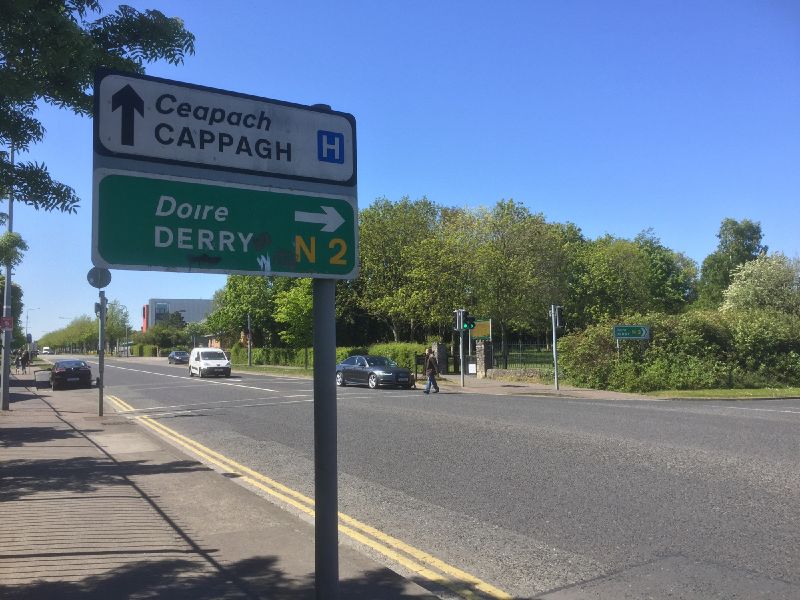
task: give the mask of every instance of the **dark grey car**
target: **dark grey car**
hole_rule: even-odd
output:
[[[168,364],[188,364],[189,360],[189,353],[185,351],[172,351],[168,356]]]
[[[366,385],[373,389],[383,385],[387,385],[410,388],[414,385],[413,375],[409,369],[398,366],[394,361],[386,357],[370,355],[355,355],[349,357],[336,366],[336,384],[342,387],[349,384]]]

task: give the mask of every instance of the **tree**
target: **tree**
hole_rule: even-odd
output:
[[[106,338],[111,346],[118,346],[120,340],[124,340],[127,333],[130,328],[128,309],[118,300],[114,300],[108,303],[106,313]]]
[[[423,242],[434,237],[440,208],[425,198],[413,201],[405,197],[396,203],[384,198],[378,199],[370,206],[359,212],[360,255],[361,305],[370,314],[385,321],[392,331],[395,341],[400,341],[401,331],[411,331],[414,309],[419,301],[412,292],[427,282],[416,281],[411,273],[419,260],[426,260],[436,264],[440,255],[421,255],[419,248]]]
[[[23,152],[44,138],[45,128],[35,117],[38,103],[42,101],[87,116],[92,114],[92,86],[95,69],[102,67],[140,73],[144,71],[143,64],[163,59],[172,64],[182,64],[185,55],[194,53],[194,37],[178,18],[170,18],[155,10],[140,12],[128,6],[119,6],[113,13],[97,18],[102,9],[98,0],[65,0],[61,1],[1,0],[0,6],[0,146]],[[44,164],[33,162],[18,162],[12,165],[11,153],[0,153],[0,189],[7,193],[13,189],[16,199],[37,209],[75,212],[80,200],[70,187],[52,180]]]
[[[770,310],[800,317],[800,263],[797,259],[791,260],[779,252],[771,256],[763,255],[737,266],[732,275],[732,282],[723,293],[724,301],[721,307],[722,311],[759,311]]]
[[[584,243],[578,252],[577,264],[573,282],[573,297],[574,315],[570,316],[576,321],[580,328],[626,314],[645,311],[650,302],[650,260],[646,252],[635,242],[607,235],[592,241]]]
[[[198,346],[200,339],[208,333],[208,327],[206,321],[202,321],[200,322],[191,322],[186,324],[184,330],[184,334],[188,337],[189,345],[193,348]]]
[[[471,259],[475,255],[477,240],[475,234],[477,223],[475,215],[462,209],[442,209],[429,237],[406,249],[404,253],[410,264],[408,283],[401,291],[406,301],[405,306],[410,323],[423,327],[428,331],[441,335],[450,329],[452,310],[465,306],[475,306],[474,265]]]
[[[649,301],[647,305],[639,310],[663,312],[673,314],[680,312],[692,301],[696,298],[697,270],[696,264],[684,254],[671,250],[663,245],[655,235],[651,228],[638,234],[634,241],[646,254],[649,264],[648,272],[649,292]]]
[[[80,350],[85,352],[88,348],[96,348],[98,337],[98,324],[95,318],[84,315],[74,319],[64,328],[48,333],[41,337],[39,341],[41,345],[49,346],[58,350],[75,351]]]
[[[151,327],[145,332],[141,334],[140,339],[142,343],[155,345],[160,348],[172,348],[189,345],[189,337],[184,329],[160,322]]]
[[[465,257],[474,276],[474,304],[465,306],[469,310],[476,309],[479,314],[492,318],[499,330],[504,361],[507,357],[506,340],[508,329],[546,328],[547,306],[557,300],[551,297],[559,288],[561,262],[558,257],[565,241],[562,230],[548,225],[542,214],[533,214],[524,206],[510,200],[498,202],[492,210],[481,209],[478,213],[476,230],[477,240],[474,250]]]
[[[241,275],[230,275],[224,288],[213,296],[215,309],[206,319],[208,332],[220,336],[229,344],[238,340],[247,327],[248,313],[250,317],[252,340],[255,346],[273,345],[277,340],[277,328],[273,314],[275,294],[290,285],[290,278]]]
[[[746,218],[740,222],[730,218],[725,218],[722,222],[717,236],[719,240],[717,250],[706,257],[703,262],[699,287],[699,304],[703,307],[717,307],[722,303],[724,290],[730,285],[734,268],[767,252],[768,247],[762,244],[762,233],[760,223],[755,223]]]
[[[308,348],[313,342],[313,309],[312,286],[313,280],[309,278],[298,279],[288,288],[275,295],[275,321],[284,327],[278,332],[282,340],[292,348],[303,348],[305,352],[304,359],[304,366],[308,369]]]
[[[186,323],[183,315],[183,311],[176,311],[168,314],[166,316],[163,320],[160,321],[160,324],[177,329],[182,329],[186,327]]]

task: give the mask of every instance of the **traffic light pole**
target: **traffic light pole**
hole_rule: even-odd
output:
[[[460,383],[461,387],[465,387],[464,358],[464,331],[463,329],[459,332],[460,348]]]

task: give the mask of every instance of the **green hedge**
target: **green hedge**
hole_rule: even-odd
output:
[[[336,361],[340,362],[352,354],[373,354],[386,356],[403,366],[414,369],[414,355],[424,353],[426,345],[411,343],[383,343],[373,345],[369,347],[337,347],[336,352]],[[252,365],[290,366],[303,367],[305,359],[303,349],[271,348],[252,348]],[[232,363],[236,365],[247,365],[247,348],[238,342],[229,349]],[[308,367],[313,368],[313,348],[308,348]]]
[[[145,344],[135,344],[131,346],[130,355],[136,357],[157,357],[157,347],[153,345]]]
[[[762,387],[780,385],[798,385],[800,381],[800,317],[766,311],[754,313],[728,313],[698,310],[679,315],[667,315],[656,313],[637,315],[588,327],[585,331],[565,335],[559,342],[560,366],[565,377],[576,385],[593,388],[644,392],[662,389],[702,389],[732,387]],[[612,325],[622,323],[643,324],[651,326],[651,341],[621,340],[618,353],[612,334]]]
[[[414,359],[415,355],[424,353],[426,348],[425,344],[397,342],[399,343],[384,343],[371,345],[369,348],[369,354],[385,356],[393,360],[400,366],[414,370]]]

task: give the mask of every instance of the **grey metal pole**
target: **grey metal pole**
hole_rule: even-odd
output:
[[[104,290],[99,290],[100,304],[99,327],[99,349],[98,353],[99,363],[98,392],[99,390],[98,409],[98,413],[101,418],[103,415],[104,373],[104,357],[105,335],[105,324],[106,302],[106,298]]]
[[[551,304],[551,309],[552,339],[553,356],[554,366],[554,373],[555,389],[559,391],[558,368],[557,341],[556,330],[556,306]]]
[[[2,365],[2,381],[1,385],[2,395],[2,410],[6,411],[10,409],[9,389],[10,367],[10,351],[13,328],[3,330]],[[5,268],[5,277],[3,307],[3,316],[7,318],[12,316],[11,271],[12,271],[10,263],[6,263]],[[12,183],[8,191],[8,213],[7,230],[9,233],[13,232],[13,216],[14,182],[12,176]],[[10,149],[10,162],[13,169],[14,161],[14,146],[12,145]]]
[[[460,383],[461,387],[465,387],[465,376],[464,369],[465,371],[464,358],[464,333],[463,329],[459,331],[460,353],[459,359],[460,361]]]
[[[251,367],[252,365],[252,350],[251,327],[251,321],[250,314],[248,311],[247,318],[247,326],[248,348],[248,366]]]
[[[335,374],[336,356],[335,321],[335,281],[327,279],[313,279],[314,419],[315,501],[315,587],[317,600],[338,600],[339,592],[337,452],[337,416]]]

